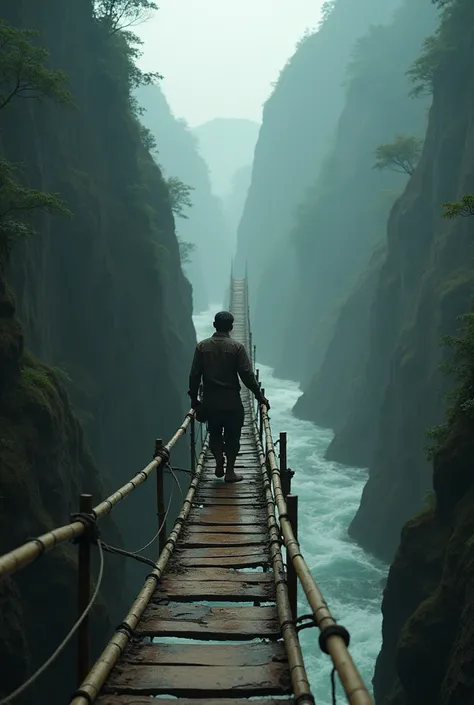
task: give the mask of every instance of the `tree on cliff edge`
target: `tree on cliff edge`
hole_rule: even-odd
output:
[[[400,173],[405,173],[411,176],[413,173],[420,158],[423,142],[423,140],[413,136],[397,135],[392,143],[387,143],[379,145],[375,152],[376,161],[373,168],[379,170],[388,169]]]
[[[0,110],[7,110],[13,101],[33,98],[37,100],[49,99],[61,104],[71,104],[71,96],[67,88],[67,77],[62,71],[50,69],[45,65],[49,55],[46,50],[33,44],[33,39],[37,36],[36,32],[15,28],[0,18]],[[18,179],[20,167],[0,158],[0,226],[2,233],[10,243],[18,237],[30,235],[35,229],[28,220],[32,213],[39,210],[69,214],[61,197],[57,194],[46,193],[21,184]]]

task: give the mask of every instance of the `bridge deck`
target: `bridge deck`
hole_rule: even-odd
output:
[[[236,466],[245,481],[237,484],[226,484],[214,475],[215,464],[211,455],[206,453],[203,471],[189,515],[166,571],[139,623],[133,639],[110,674],[98,701],[99,705],[150,705],[154,702],[164,705],[242,705],[246,697],[291,695],[292,689],[289,666],[284,644],[281,640],[280,623],[267,527],[268,513],[257,446],[251,397],[245,388],[241,393],[246,413],[241,447]],[[249,337],[245,281],[234,280],[231,307],[235,317],[234,337],[249,347]],[[291,698],[266,699],[251,701],[253,705],[287,705],[295,700]],[[165,640],[174,637],[198,640],[194,643],[171,643]],[[171,696],[155,701],[152,696]],[[198,643],[217,640],[218,644]],[[150,637],[158,641],[151,642],[143,637]]]

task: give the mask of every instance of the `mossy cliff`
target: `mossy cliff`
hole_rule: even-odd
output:
[[[78,510],[78,497],[81,492],[92,492],[97,498],[105,495],[99,473],[85,444],[81,428],[73,413],[66,391],[54,371],[24,351],[23,334],[15,314],[13,297],[6,284],[4,238],[0,232],[2,251],[0,262],[0,554],[20,545],[27,539],[69,522],[71,513]],[[77,618],[77,548],[65,543],[18,573],[0,583],[0,656],[1,668],[0,698],[13,691],[52,654]],[[107,557],[100,601],[91,616],[91,629],[94,657],[98,654],[124,609],[123,563]],[[64,705],[75,684],[75,644],[73,641],[46,673],[16,702],[26,705]],[[121,539],[114,523],[109,518],[100,525],[110,544],[121,544]]]
[[[131,111],[122,55],[94,20],[90,1],[67,4],[54,0],[48,9],[32,0],[16,4],[0,3],[4,15],[13,24],[39,30],[39,41],[50,50],[52,64],[68,73],[75,108],[59,109],[54,106],[16,103],[4,116],[3,146],[8,158],[26,165],[25,177],[37,188],[61,193],[73,215],[70,219],[43,217],[38,223],[39,236],[15,248],[10,276],[28,346],[40,359],[64,371],[71,381],[67,384],[96,462],[108,491],[117,487],[150,461],[155,437],[170,438],[187,410],[187,375],[195,341],[192,313],[191,286],[183,274],[166,183],[142,141],[138,123]],[[155,531],[156,515],[153,493],[142,490],[117,512],[131,548],[148,541]],[[180,465],[190,456],[182,443],[174,456]]]
[[[388,218],[387,251],[371,307],[370,332],[357,386],[346,407],[346,415],[328,451],[328,457],[350,463],[369,466],[369,480],[364,490],[360,508],[350,528],[350,533],[368,549],[389,560],[394,555],[403,523],[422,506],[423,497],[431,483],[431,469],[424,456],[425,430],[439,422],[443,415],[445,380],[438,370],[444,355],[439,343],[442,335],[452,333],[457,325],[456,318],[469,309],[474,279],[474,263],[472,257],[472,222],[467,218],[443,220],[441,203],[458,200],[463,194],[474,192],[474,176],[469,156],[474,138],[473,124],[474,106],[471,95],[474,83],[472,35],[468,34],[474,23],[474,6],[460,0],[451,4],[444,19],[436,53],[429,52],[424,60],[434,64],[433,101],[421,161]]]
[[[129,99],[129,63],[120,40],[106,37],[89,0],[52,0],[46,5],[35,0],[0,1],[0,15],[15,27],[38,30],[38,44],[49,49],[51,65],[67,72],[75,106],[68,109],[24,98],[3,109],[0,151],[7,160],[23,163],[23,180],[27,186],[61,194],[73,215],[70,219],[40,215],[33,220],[38,234],[16,244],[10,259],[5,236],[1,233],[0,289],[0,553],[70,518],[81,492],[92,493],[95,503],[150,461],[156,437],[168,438],[180,423],[187,408],[187,372],[195,341],[192,319],[191,288],[182,271],[167,185],[149,152]],[[2,664],[1,693],[6,695],[53,652],[76,618],[76,548],[70,545],[57,549],[1,585],[0,658]],[[92,618],[94,657],[124,613],[124,591],[128,601],[147,569],[137,569],[132,583],[125,559],[106,556],[103,596]],[[145,485],[113,512],[127,548],[134,549],[151,538],[156,530],[155,493]],[[75,686],[75,663],[73,646],[23,698],[24,705],[64,704]],[[122,542],[114,522],[101,522],[104,541],[113,545]],[[184,443],[174,456],[179,465],[188,462],[189,452]]]

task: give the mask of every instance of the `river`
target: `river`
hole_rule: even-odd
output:
[[[288,466],[296,472],[292,482],[292,492],[299,496],[299,539],[303,554],[335,618],[348,629],[351,635],[350,651],[363,678],[370,688],[376,658],[381,646],[381,583],[387,572],[387,568],[347,538],[347,529],[357,510],[367,475],[366,471],[341,465],[324,459],[324,453],[332,438],[332,432],[295,418],[291,411],[301,392],[296,383],[275,378],[270,367],[257,364],[262,382],[271,405],[270,417],[274,439],[282,430],[288,433]],[[331,705],[330,678],[331,666],[329,657],[319,651],[318,632],[315,628],[301,631],[301,642],[310,683],[318,705]],[[194,320],[198,341],[212,333],[213,312],[220,309],[214,306],[210,311],[195,315]],[[301,590],[298,601],[299,614],[308,613],[308,606]],[[338,703],[346,702],[338,685]]]

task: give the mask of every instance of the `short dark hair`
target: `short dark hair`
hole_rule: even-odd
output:
[[[221,311],[216,314],[214,320],[214,326],[217,331],[222,332],[228,332],[233,329],[234,317],[230,312],[226,311]]]

